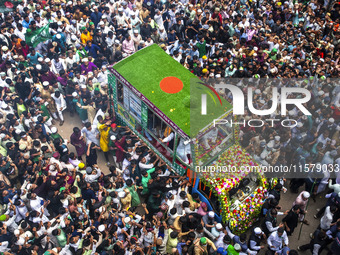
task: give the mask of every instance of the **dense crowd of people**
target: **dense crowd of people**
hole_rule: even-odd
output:
[[[318,176],[314,175],[290,180],[290,191],[298,193],[301,186],[305,186],[279,224],[276,216],[282,214],[279,204],[284,182],[280,182],[271,190],[261,212],[262,224],[250,230],[250,235],[232,233],[227,222],[217,223],[214,211],[209,211],[206,202],[201,202],[197,193],[191,193],[191,183],[184,177],[178,175],[127,127],[119,126],[111,105],[108,88],[107,67],[151,44],[157,44],[183,66],[202,79],[241,78],[253,78],[258,109],[264,109],[270,105],[270,87],[259,78],[281,78],[280,86],[284,86],[283,78],[302,79],[294,85],[310,89],[313,97],[307,105],[313,116],[304,116],[295,108],[289,109],[289,115],[297,119],[298,125],[291,129],[267,124],[260,128],[245,126],[240,130],[240,144],[262,164],[278,165],[291,164],[300,165],[320,163],[328,167],[340,165],[340,87],[335,79],[339,76],[340,4],[329,1],[287,1],[283,2],[267,0],[239,1],[134,0],[126,1],[102,1],[29,0],[15,3],[14,10],[0,14],[0,47],[1,51],[0,72],[0,254],[9,254],[102,254],[196,254],[257,254],[264,251],[268,254],[297,255],[298,251],[289,248],[289,238],[300,221],[309,224],[305,218],[307,201],[329,188],[335,192],[327,194],[327,204],[313,217],[321,218],[320,225],[311,236],[311,242],[297,248],[302,251],[309,250],[315,255],[328,248],[330,254],[340,254],[340,176],[332,183],[329,175]],[[57,130],[63,127],[66,110],[73,116],[78,115],[81,121],[69,138],[62,137]],[[48,25],[49,40],[43,40],[33,48],[26,40],[37,30]],[[108,169],[99,169],[97,155],[103,151]],[[220,90],[220,94],[230,101],[230,92]],[[72,145],[76,152],[69,152]]]

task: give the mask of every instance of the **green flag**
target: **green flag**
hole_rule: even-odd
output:
[[[35,47],[40,43],[52,38],[51,34],[49,32],[49,23],[43,27],[36,30],[32,32],[30,29],[27,29],[25,36],[25,40],[28,45],[31,46]]]

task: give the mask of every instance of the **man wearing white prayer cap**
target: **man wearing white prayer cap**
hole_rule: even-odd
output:
[[[300,209],[300,212],[299,217],[300,221],[308,225],[309,223],[305,218],[305,212],[308,202],[308,201],[310,197],[310,193],[306,191],[302,191],[296,199],[293,204],[293,206],[295,205],[299,205]]]

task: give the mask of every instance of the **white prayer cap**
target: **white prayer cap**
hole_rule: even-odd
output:
[[[84,58],[83,57],[82,62],[88,62],[88,58]]]
[[[261,90],[260,89],[256,89],[255,92],[255,94],[260,94],[261,92]]]
[[[138,33],[138,30],[134,30],[134,33]]]
[[[105,226],[104,225],[100,225],[98,228],[98,231],[101,232],[105,231]]]
[[[118,194],[118,195],[120,198],[124,198],[126,194],[124,191],[120,191]]]
[[[319,97],[320,96],[324,95],[324,91],[320,90],[318,93]]]
[[[208,215],[210,218],[214,218],[215,214],[213,211],[210,211],[208,214]]]
[[[330,118],[329,121],[330,123],[334,123],[335,122],[334,118]]]
[[[308,199],[310,197],[310,193],[306,191],[302,194],[303,197]]]
[[[81,89],[86,89],[86,85],[81,85]]]
[[[39,57],[38,60],[38,62],[43,62],[43,58],[41,57]]]
[[[110,136],[110,138],[112,141],[116,140],[116,136],[115,135],[111,135],[113,136]]]
[[[262,230],[258,227],[257,226],[254,230],[254,232],[257,236],[258,235],[262,233]]]
[[[216,225],[216,229],[219,230],[223,229],[223,227],[221,223],[217,223]]]
[[[57,133],[57,131],[58,131],[56,127],[52,127],[51,130],[52,133]]]
[[[44,81],[43,84],[43,86],[48,86],[49,84],[49,82],[48,81]]]
[[[77,97],[78,96],[77,92],[73,92],[72,95],[73,97]]]
[[[241,251],[241,247],[240,244],[236,243],[234,246],[234,249],[237,251]]]
[[[47,58],[45,60],[46,63],[50,62],[50,60],[51,59]]]
[[[43,67],[39,64],[37,64],[36,67],[37,70],[41,70],[42,68]]]

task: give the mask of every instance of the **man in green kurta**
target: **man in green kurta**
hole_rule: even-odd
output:
[[[48,117],[45,119],[47,120],[51,117],[49,112],[47,108],[44,100],[42,100],[38,103],[40,103],[40,110],[42,111],[41,115],[44,117]]]
[[[146,171],[147,170],[142,170],[141,175],[142,173],[142,177],[141,184],[143,188],[142,195],[144,195],[148,194],[149,190],[148,189],[148,183],[151,178],[151,173],[153,173],[156,169],[154,168],[152,168],[150,169]]]
[[[65,247],[67,243],[67,239],[66,235],[62,229],[60,228],[58,228],[52,231],[52,235],[53,235],[57,238],[59,246],[63,248],[64,247]]]
[[[201,39],[200,37],[200,41],[196,44],[197,49],[198,47],[199,54],[199,58],[202,58],[205,54],[206,56],[207,51],[206,50],[206,41],[203,36]]]
[[[87,110],[80,107],[79,107],[77,103],[78,103],[82,106],[84,106],[85,105],[83,101],[79,96],[76,91],[72,93],[73,99],[73,101],[72,101],[75,106],[76,110],[79,115],[79,116],[83,123],[86,123],[88,121]]]
[[[140,205],[141,202],[139,196],[137,192],[137,188],[135,184],[134,185],[131,179],[127,179],[129,180],[126,180],[127,189],[128,189],[131,195],[131,205],[132,207],[136,207],[136,206]]]

